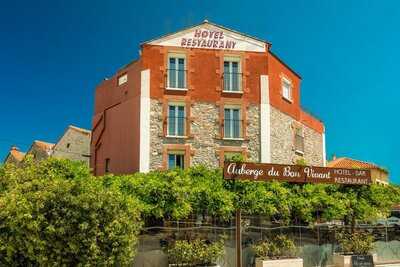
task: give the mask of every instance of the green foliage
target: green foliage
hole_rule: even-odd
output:
[[[109,186],[119,188],[124,194],[135,196],[141,201],[143,208],[143,216],[146,218],[150,217],[172,219],[182,219],[187,218],[194,213],[213,216],[223,219],[229,219],[234,209],[234,193],[226,189],[221,170],[217,169],[210,169],[203,166],[197,166],[186,170],[181,170],[177,169],[166,171],[156,171],[145,174],[137,173],[133,175],[123,176],[106,176],[105,183]]]
[[[189,264],[189,266],[204,265],[208,265],[215,264],[224,254],[224,243],[222,238],[216,242],[208,242],[199,238],[194,240],[177,240],[165,250],[170,264]]]
[[[374,239],[372,235],[366,232],[360,232],[362,231],[350,233],[345,231],[341,231],[336,234],[336,238],[338,241],[340,245],[342,252],[342,253],[346,254],[367,255],[373,248],[373,243]]]
[[[338,187],[333,185],[315,184],[306,184],[302,185],[298,185],[292,186],[291,191],[292,192],[290,201],[292,209],[292,219],[296,224],[296,219],[309,223],[313,223],[319,221],[329,221],[335,219],[343,218],[346,212],[346,207],[343,199],[343,195],[338,192]]]
[[[90,175],[88,169],[84,165],[64,160],[51,159],[38,163],[27,161],[20,169],[10,165],[3,166],[0,171],[0,266],[62,266],[129,265],[134,257],[138,231],[140,227],[138,203],[134,198],[125,196],[115,189],[103,187],[102,178],[95,178]]]
[[[306,166],[308,165],[306,160],[304,159],[306,158],[300,157],[302,158],[298,158],[296,161],[296,165],[302,166]]]
[[[289,189],[284,184],[277,182],[264,182],[242,181],[236,181],[235,184],[231,183],[227,185],[232,191],[236,192],[236,207],[241,209],[244,212],[250,214],[259,214],[266,215],[279,222],[284,223],[288,223],[290,212],[290,208],[289,197],[291,193]]]
[[[245,161],[244,158],[245,157],[241,154],[237,154],[233,156],[230,160],[230,161],[240,163]]]
[[[313,223],[334,220],[343,220],[354,227],[357,221],[372,221],[379,217],[387,216],[393,204],[400,202],[400,187],[390,185],[348,186],[313,184],[296,185],[276,182],[228,181],[223,179],[221,170],[198,166],[183,170],[156,171],[144,174],[138,173],[132,175],[93,177],[86,166],[80,163],[63,160],[49,159],[38,163],[29,158],[19,167],[7,164],[0,167],[0,265],[127,265],[132,259],[139,229],[141,219],[167,219],[182,220],[199,214],[221,220],[230,220],[235,209],[240,208],[243,213],[267,215],[275,222],[282,224]],[[280,240],[265,244],[260,247],[272,255],[276,255],[274,244]],[[360,252],[366,246],[355,238],[351,249]],[[177,243],[178,247],[194,244]]]
[[[293,241],[284,235],[277,235],[267,240],[264,240],[260,242],[252,247],[256,257],[260,258],[263,260],[273,259],[292,258],[296,257],[297,251],[296,247]]]

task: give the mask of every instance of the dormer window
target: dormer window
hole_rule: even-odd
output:
[[[282,97],[287,100],[291,102],[293,101],[292,94],[292,85],[291,81],[285,78],[282,78]]]
[[[178,90],[185,90],[187,89],[186,82],[187,79],[186,74],[186,58],[184,54],[169,54],[168,58],[167,83],[167,89]]]

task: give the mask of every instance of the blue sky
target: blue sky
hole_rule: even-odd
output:
[[[139,43],[206,19],[271,42],[273,51],[302,76],[302,105],[326,123],[327,155],[347,156],[380,164],[390,170],[392,182],[400,183],[400,152],[399,87],[397,79],[400,68],[399,36],[400,22],[400,1],[349,1],[345,0],[291,1],[134,1],[67,1],[44,1],[1,1],[0,6],[0,111],[2,115],[0,127],[0,155],[3,159],[11,145],[16,144],[22,149],[27,149],[34,138],[55,143],[69,123],[90,129],[95,86],[105,77],[110,76],[120,67],[138,56]]]

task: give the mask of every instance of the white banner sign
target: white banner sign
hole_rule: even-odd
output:
[[[230,50],[241,51],[264,52],[266,51],[266,43],[235,32],[227,31],[217,27],[212,27],[200,27],[185,31],[180,32],[151,42],[149,43],[155,45],[189,48],[212,49]]]

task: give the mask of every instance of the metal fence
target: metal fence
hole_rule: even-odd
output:
[[[312,227],[295,225],[289,226],[283,226],[275,225],[266,219],[260,216],[242,216],[242,252],[243,266],[247,267],[251,267],[255,266],[255,258],[251,246],[261,240],[279,234],[284,234],[291,238],[295,243],[299,252],[299,257],[303,258],[305,267],[328,266],[332,265],[332,261],[333,253],[338,250],[338,245],[334,235],[339,227],[327,224]],[[235,267],[235,225],[234,221],[226,222],[216,222],[211,219],[206,222],[193,220],[181,221],[167,221],[160,225],[145,228],[141,234],[137,253],[134,264],[135,267],[168,267],[168,258],[162,249],[172,240],[184,239],[198,237],[212,241],[221,238],[225,238],[225,254],[218,264],[222,267]],[[358,225],[357,227],[370,232],[375,238],[374,249],[373,253],[377,254],[378,262],[392,261],[396,260],[400,261],[400,227],[394,226],[386,226]]]

